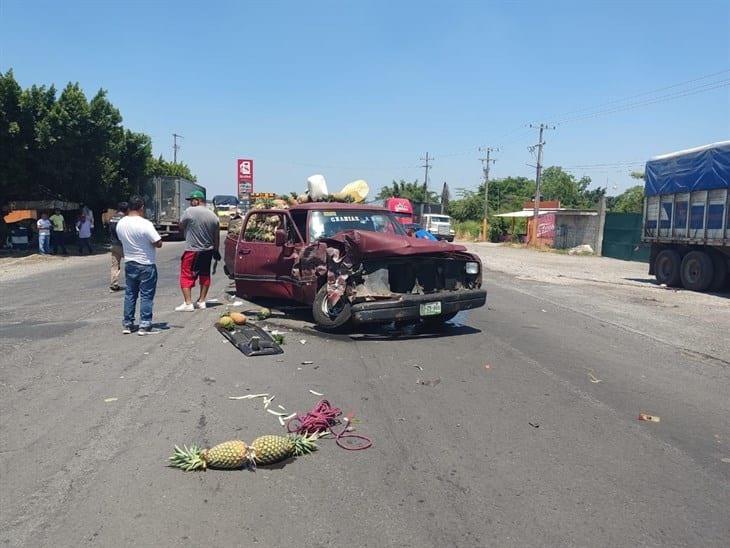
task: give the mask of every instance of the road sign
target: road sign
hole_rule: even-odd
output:
[[[237,159],[237,189],[239,198],[246,194],[250,194],[253,192],[254,184],[254,170],[253,159]]]

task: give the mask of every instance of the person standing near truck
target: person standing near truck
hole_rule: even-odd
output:
[[[111,257],[110,288],[111,291],[118,291],[122,289],[119,283],[119,279],[121,272],[121,264],[124,257],[123,248],[117,234],[117,223],[128,213],[128,206],[127,202],[119,202],[116,213],[109,221],[109,233],[111,245]]]
[[[136,301],[140,297],[140,324],[138,335],[146,335],[156,333],[152,326],[153,303],[157,285],[156,248],[162,248],[162,239],[150,221],[144,218],[144,203],[141,197],[133,195],[128,204],[128,214],[119,220],[116,226],[116,233],[122,245],[125,259],[125,293],[123,323],[123,334],[131,334],[136,312]]]
[[[83,255],[84,248],[88,249],[88,255],[94,254],[90,243],[92,227],[91,221],[82,213],[76,224],[76,228],[78,237],[78,241],[79,255]]]
[[[185,211],[180,221],[180,227],[185,237],[186,247],[181,259],[180,276],[180,286],[185,301],[174,310],[189,312],[197,308],[206,309],[206,299],[211,282],[210,272],[212,259],[220,260],[219,248],[220,236],[219,217],[205,206],[205,196],[202,191],[196,190],[189,195],[190,206]],[[195,281],[199,279],[200,293],[196,302],[192,303],[192,289],[195,285]]]
[[[37,222],[38,233],[39,251],[42,254],[49,254],[50,250],[49,239],[50,241],[52,223],[48,218],[47,213],[42,213],[41,218]]]
[[[52,222],[51,241],[51,245],[53,250],[53,254],[58,254],[58,250],[60,246],[64,256],[68,254],[65,245],[65,219],[59,209],[55,209],[53,215],[48,219]]]

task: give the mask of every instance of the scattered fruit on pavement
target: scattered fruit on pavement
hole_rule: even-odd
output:
[[[294,434],[289,436],[273,435],[267,435],[256,438],[250,446],[250,451],[254,462],[258,465],[262,465],[273,464],[294,456],[298,456],[310,453],[317,449],[315,442],[317,435],[302,435]]]
[[[217,445],[209,449],[201,449],[194,444],[189,448],[185,446],[181,447],[175,446],[174,454],[170,458],[171,466],[180,468],[186,471],[211,468],[226,469],[239,469],[251,462],[251,453],[248,446],[242,440],[231,440]]]
[[[238,312],[232,312],[228,315],[233,321],[235,324],[240,325],[245,325],[247,321],[247,317],[243,314]]]
[[[257,312],[258,319],[263,320],[267,319],[272,316],[271,315],[271,310],[267,308],[262,308]]]

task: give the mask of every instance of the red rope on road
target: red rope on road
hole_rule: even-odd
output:
[[[348,430],[352,418],[352,414],[347,416],[343,428],[338,432],[334,431],[334,426],[340,423],[339,416],[343,414],[340,409],[332,406],[327,400],[324,399],[319,402],[308,412],[303,415],[299,414],[287,422],[287,429],[290,433],[305,434],[317,434],[328,431],[332,433],[335,438],[336,444],[342,448],[348,450],[361,450],[366,449],[372,446],[372,440],[365,436],[353,433]],[[364,443],[354,446],[345,446],[341,440],[347,438],[360,439]]]

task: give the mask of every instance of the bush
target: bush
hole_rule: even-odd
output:
[[[454,228],[456,236],[459,239],[473,240],[479,238],[481,231],[481,221],[467,220],[465,221],[456,221],[454,224]]]

